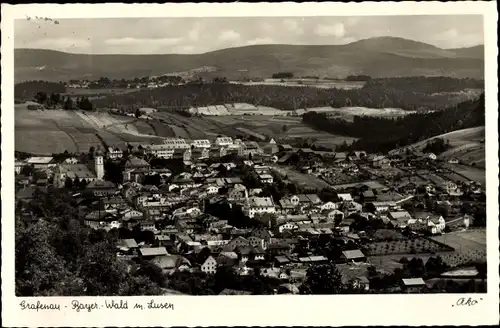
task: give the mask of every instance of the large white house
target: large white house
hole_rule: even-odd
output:
[[[207,139],[198,139],[193,141],[191,145],[196,148],[210,148],[211,146],[211,142]]]
[[[245,214],[252,218],[257,214],[270,213],[276,213],[275,205],[271,197],[252,197],[249,198],[245,207]]]
[[[233,141],[231,137],[218,137],[217,139],[216,137],[215,144],[218,146],[228,146],[233,144]]]

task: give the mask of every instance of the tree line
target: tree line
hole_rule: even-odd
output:
[[[326,89],[304,86],[256,85],[246,85],[227,83],[200,82],[183,85],[175,85],[123,94],[108,95],[92,101],[98,107],[128,107],[132,105],[154,107],[179,108],[179,109],[192,107],[241,102],[272,107],[284,110],[330,106],[337,108],[348,106],[357,106],[375,108],[396,108],[419,111],[444,109],[451,103],[456,103],[462,96],[453,93],[459,92],[465,89],[484,89],[484,82],[470,79],[459,79],[435,77],[406,77],[402,78],[371,79],[360,89]]]
[[[74,110],[78,109],[90,111],[94,109],[94,107],[92,103],[88,97],[78,97],[75,102],[69,95],[65,97],[58,93],[51,93],[49,94],[45,92],[39,91],[34,95],[33,100],[38,103],[42,105],[46,108],[53,109],[57,109],[61,108],[67,110]]]
[[[45,81],[37,80],[35,81],[28,81],[15,84],[14,93],[15,99],[23,100],[30,99],[38,92],[42,92],[46,94],[55,93],[61,94],[66,93],[66,88],[64,83],[51,82]]]
[[[324,113],[310,112],[303,115],[303,122],[313,128],[335,134],[352,137],[359,138],[350,145],[344,144],[338,147],[336,151],[363,150],[373,153],[380,152],[386,152],[395,148],[404,146],[441,134],[457,130],[485,125],[485,112],[484,93],[478,99],[451,106],[444,110],[427,113],[416,113],[393,119],[364,116],[355,116],[352,122],[336,118],[330,118]]]

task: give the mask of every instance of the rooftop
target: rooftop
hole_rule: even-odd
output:
[[[251,197],[253,198],[249,198],[248,203],[250,207],[274,207],[274,204],[271,198],[269,197]]]
[[[27,163],[30,164],[49,164],[53,159],[53,157],[48,157],[48,156],[46,157],[32,157],[27,160]]]
[[[156,256],[169,255],[165,247],[156,247],[154,248],[141,248],[139,251],[142,256]]]
[[[364,258],[366,256],[359,250],[347,250],[342,252],[342,254],[348,259]]]

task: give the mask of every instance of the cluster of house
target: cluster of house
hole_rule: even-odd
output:
[[[343,250],[339,268],[350,283],[368,288],[366,257],[358,243],[364,232],[354,230],[353,223],[363,216],[367,221],[379,219],[397,229],[409,228],[414,231],[438,234],[443,232],[448,223],[468,227],[473,219],[469,216],[458,215],[451,221],[436,212],[425,210],[423,194],[433,196],[434,208],[446,208],[449,213],[460,206],[464,187],[450,181],[437,179],[430,172],[426,180],[406,178],[389,187],[375,180],[333,186],[336,201],[324,201],[315,193],[288,195],[278,200],[262,194],[262,188],[247,188],[241,177],[229,174],[221,175],[221,166],[228,173],[238,165],[232,162],[216,162],[210,165],[200,161],[215,152],[218,159],[231,152],[247,156],[242,165],[256,173],[262,186],[273,183],[277,173],[274,169],[285,162],[293,150],[289,145],[279,146],[273,140],[265,146],[226,137],[218,137],[214,142],[203,140],[167,139],[160,145],[135,145],[134,152],[142,152],[143,157],[128,156],[124,163],[123,182],[120,186],[104,180],[104,155],[113,160],[123,158],[123,150],[111,146],[105,153],[95,152],[93,162],[82,164],[75,158],[68,158],[62,163],[56,163],[52,157],[34,157],[16,163],[16,173],[20,173],[25,164],[47,173],[47,179],[52,179],[55,187],[65,187],[68,180],[87,180],[86,190],[99,199],[98,205],[91,206],[85,205],[85,192],[77,192],[73,194],[87,226],[95,229],[134,228],[152,232],[156,241],[152,244],[137,243],[134,239],[121,240],[118,246],[118,255],[125,258],[139,257],[153,261],[167,272],[200,270],[211,275],[221,266],[230,266],[242,275],[253,274],[255,266],[259,268],[260,274],[283,280],[290,292],[296,291],[296,284],[303,280],[310,265],[329,261],[326,257],[310,253],[299,256],[294,250],[298,247],[307,250],[312,239],[322,235],[340,236],[351,246]],[[332,165],[355,174],[362,167],[357,164],[361,159],[374,169],[384,170],[391,167],[397,159],[356,152],[345,156],[335,156]],[[248,218],[261,222],[261,228],[241,229],[229,224],[228,220],[215,217],[205,212],[206,203],[226,203],[231,207],[238,206]],[[168,168],[153,168],[146,158],[174,158],[178,155],[184,162],[186,171],[174,176]],[[28,185],[15,196],[19,199],[30,199],[33,189]],[[331,153],[301,149],[301,156],[318,155],[329,157]],[[305,173],[325,174],[326,169],[324,165],[312,166]],[[143,184],[147,176],[159,175],[160,185]],[[211,251],[197,261],[189,260],[187,255],[198,254],[207,248]],[[404,205],[409,203],[422,210],[409,212]],[[479,186],[471,185],[474,191],[482,192]],[[249,159],[248,154],[263,154]],[[282,157],[278,160],[278,151]],[[43,185],[43,181],[34,184]]]

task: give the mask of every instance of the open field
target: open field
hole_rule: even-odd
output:
[[[351,143],[355,138],[334,135],[321,131],[315,130],[305,125],[301,122],[301,118],[297,117],[284,117],[278,116],[272,117],[260,115],[254,116],[219,116],[205,117],[206,121],[214,122],[220,128],[244,128],[265,136],[268,138],[272,138],[286,142],[287,140],[300,138],[312,141],[318,145],[331,148],[344,142]],[[241,135],[242,131],[235,131],[235,135]]]
[[[299,185],[300,186],[305,188],[318,189],[318,190],[329,187],[329,184],[315,176],[311,174],[304,174],[299,172],[292,168],[288,167],[272,167],[273,170],[282,176],[287,176],[289,180]]]
[[[486,229],[473,229],[475,230],[460,231],[447,233],[439,236],[431,237],[435,240],[455,248],[455,250],[459,252],[472,251],[486,251]]]
[[[257,115],[272,116],[287,116],[291,114],[291,111],[286,111],[271,107],[261,106],[245,103],[234,103],[230,104],[212,105],[200,107],[193,107],[189,109],[189,113],[205,116],[222,116],[233,115],[238,116],[242,115],[249,116]]]
[[[284,80],[278,79],[265,79],[264,81],[256,82],[231,82],[246,85],[269,85],[292,86],[305,86],[328,89],[336,88],[339,89],[358,89],[364,86],[365,82],[361,81],[355,81],[333,80],[316,79],[298,78],[288,79]]]
[[[110,146],[118,146],[130,141],[161,141],[160,137],[154,137],[155,132],[149,124],[134,118],[111,115],[106,112],[91,112],[52,110],[35,111],[26,109],[24,105],[16,105],[15,114],[15,130],[16,150],[36,154],[47,154],[63,152],[87,152],[90,148],[103,145],[98,135]]]
[[[411,145],[409,148],[422,151],[428,142],[439,137],[450,142],[451,148],[444,152],[438,155],[438,157],[444,160],[448,160],[452,158],[456,158],[460,161],[468,165],[472,165],[483,168],[485,164],[485,126],[481,127],[477,127],[459,130],[436,136]],[[401,152],[405,149],[398,149],[393,152]]]
[[[377,255],[384,255],[407,254],[430,253],[435,253],[439,252],[452,251],[452,249],[427,239],[423,238],[414,238],[416,239],[397,240],[389,241],[373,242],[368,244],[367,247],[370,255],[374,256]]]
[[[454,165],[450,165],[451,170],[461,175],[470,180],[475,181],[481,183],[481,185],[485,186],[486,184],[486,173],[485,169],[482,168],[463,165],[453,164]]]
[[[407,111],[397,108],[382,108],[384,109],[361,107],[344,107],[340,108],[326,107],[319,107],[317,108],[308,108],[305,112],[310,112],[327,113],[328,116],[334,118],[341,118],[345,120],[352,121],[355,116],[365,116],[387,118],[395,118],[404,116],[417,112],[413,111]]]

